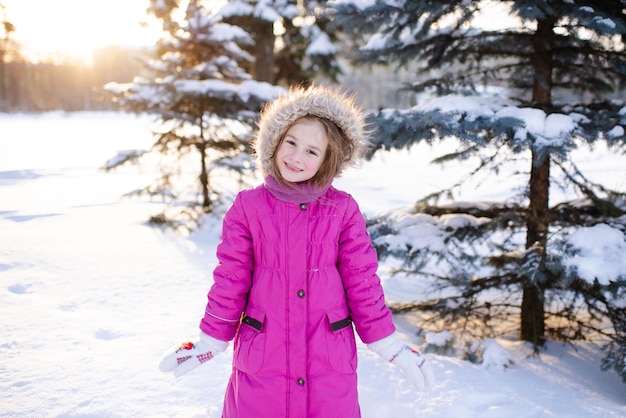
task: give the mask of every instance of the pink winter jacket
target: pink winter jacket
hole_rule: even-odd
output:
[[[357,359],[353,324],[362,341],[367,344],[391,335],[395,330],[390,309],[385,305],[383,292],[377,272],[377,256],[366,230],[364,219],[355,200],[348,194],[331,187],[321,198],[306,204],[289,203],[277,199],[262,185],[254,189],[240,192],[224,218],[222,236],[217,250],[218,264],[214,272],[214,283],[208,294],[208,303],[200,327],[203,332],[217,339],[228,341],[234,338],[233,370],[225,395],[223,417],[262,418],[345,418],[360,417],[357,393]]]

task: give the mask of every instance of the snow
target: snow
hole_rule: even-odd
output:
[[[535,108],[520,108],[516,106],[506,105],[502,98],[487,96],[472,96],[448,95],[443,97],[426,101],[415,108],[419,110],[425,111],[438,109],[443,112],[453,112],[461,111],[467,114],[468,121],[482,117],[511,117],[523,121],[523,127],[519,128],[516,134],[518,138],[525,138],[527,133],[543,138],[549,142],[562,141],[575,131],[577,122],[581,122],[582,115],[574,113],[569,115],[554,113],[547,115],[543,110]]]
[[[321,55],[329,55],[338,52],[338,47],[334,44],[332,42],[326,33],[322,32],[317,27],[316,34],[313,38],[311,44],[307,47],[306,52],[306,56]]]
[[[619,125],[616,126],[608,132],[607,131],[607,136],[608,138],[612,138],[619,137],[624,135],[625,131],[623,127]]]
[[[266,1],[258,1],[256,5],[254,6],[244,2],[238,1],[230,1],[220,9],[220,14],[226,18],[236,16],[243,16],[252,15],[268,22],[274,22],[280,19],[280,16],[274,7]],[[288,8],[289,12],[292,8]]]
[[[352,4],[356,7],[362,9],[364,9],[372,6],[375,4],[375,0],[330,0],[328,4],[332,6],[335,5],[347,5]]]
[[[609,28],[614,29],[618,26],[616,24],[612,19],[608,18],[603,18],[599,16],[595,16],[594,19],[596,22],[597,23],[605,25]]]
[[[119,198],[128,191],[142,186],[151,178],[150,168],[124,167],[108,174],[99,169],[111,157],[126,150],[138,150],[150,147],[149,119],[122,113],[66,113],[0,115],[0,382],[0,417],[218,417],[232,359],[232,348],[179,380],[158,370],[159,359],[172,347],[196,335],[215,261],[214,254],[220,228],[219,219],[209,218],[202,230],[185,237],[146,226],[145,220],[160,209],[161,202]],[[363,418],[464,417],[488,418],[533,417],[626,417],[626,386],[615,373],[600,371],[601,352],[598,343],[587,342],[570,345],[552,342],[535,357],[530,346],[511,337],[479,342],[471,349],[483,360],[480,365],[443,351],[429,353],[438,383],[429,391],[417,392],[411,388],[398,368],[381,360],[359,343],[359,389]],[[335,185],[352,193],[365,213],[373,214],[412,204],[416,198],[452,179],[426,162],[434,156],[421,148],[407,152],[389,152],[344,174]],[[570,238],[570,244],[579,247],[577,266],[589,266],[599,278],[624,268],[625,237],[606,224],[580,230]],[[601,149],[599,155],[582,152],[580,166],[590,170],[592,179],[623,187],[626,179],[619,157]],[[450,333],[429,333],[424,340],[418,338],[412,316],[395,317],[402,339],[420,348],[450,344]],[[381,264],[380,273],[387,294],[400,295],[405,284],[388,276],[389,265]],[[510,190],[513,177],[504,177],[488,193]],[[409,191],[398,179],[400,173],[418,179]],[[432,217],[422,216],[420,225],[440,232]],[[600,250],[604,247],[621,249],[612,255]],[[478,222],[469,217],[445,222]],[[473,197],[484,199],[477,189]]]
[[[572,234],[568,239],[568,243],[577,248],[579,253],[565,261],[566,265],[573,264],[577,266],[578,274],[588,281],[593,282],[596,278],[601,285],[608,285],[611,279],[620,274],[625,274],[626,270],[626,240],[624,235],[621,231],[606,224],[598,224],[591,227],[581,228]]]

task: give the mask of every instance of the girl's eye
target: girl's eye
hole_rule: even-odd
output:
[[[293,140],[287,140],[285,141],[288,145],[295,146],[295,141]]]
[[[313,150],[310,150],[307,152],[313,156],[318,156],[318,153],[317,152]]]

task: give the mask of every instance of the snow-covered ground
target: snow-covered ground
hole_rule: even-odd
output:
[[[218,220],[207,222],[201,231],[185,237],[145,226],[144,221],[159,208],[159,203],[119,198],[122,194],[145,184],[151,174],[128,168],[110,174],[97,170],[119,150],[149,146],[152,140],[146,118],[114,113],[52,113],[40,115],[0,115],[0,417],[219,417],[233,349],[179,379],[159,372],[157,365],[162,355],[184,339],[195,336],[209,286],[220,225]],[[437,386],[426,392],[415,392],[399,370],[359,345],[359,387],[363,418],[456,417],[497,418],[528,417],[626,417],[626,386],[615,373],[600,371],[601,350],[592,342],[570,345],[551,342],[537,359],[529,346],[512,338],[484,342],[492,347],[484,364],[474,364],[452,356],[429,354],[437,377]],[[408,205],[431,188],[435,189],[456,177],[425,166],[430,156],[421,149],[406,153],[389,153],[346,173],[335,185],[353,193],[364,212],[371,214]],[[622,160],[590,155],[584,165],[613,182],[612,186],[623,190],[626,180]],[[404,340],[420,345],[408,318],[396,318]],[[495,180],[486,198],[494,198],[511,187],[506,178]],[[397,294],[399,281],[387,278],[384,263],[380,271],[387,294]],[[411,179],[410,186],[399,178]]]

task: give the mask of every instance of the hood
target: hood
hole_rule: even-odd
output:
[[[263,109],[259,123],[259,128],[253,146],[257,159],[257,164],[261,169],[264,176],[269,175],[276,176],[272,164],[272,158],[280,140],[285,133],[297,119],[307,115],[313,115],[331,120],[342,130],[344,134],[354,145],[354,151],[350,159],[343,163],[341,170],[356,163],[361,155],[366,143],[365,121],[361,108],[356,105],[353,97],[328,87],[318,86],[312,86],[307,88],[292,88],[287,95],[280,96],[270,103]]]

